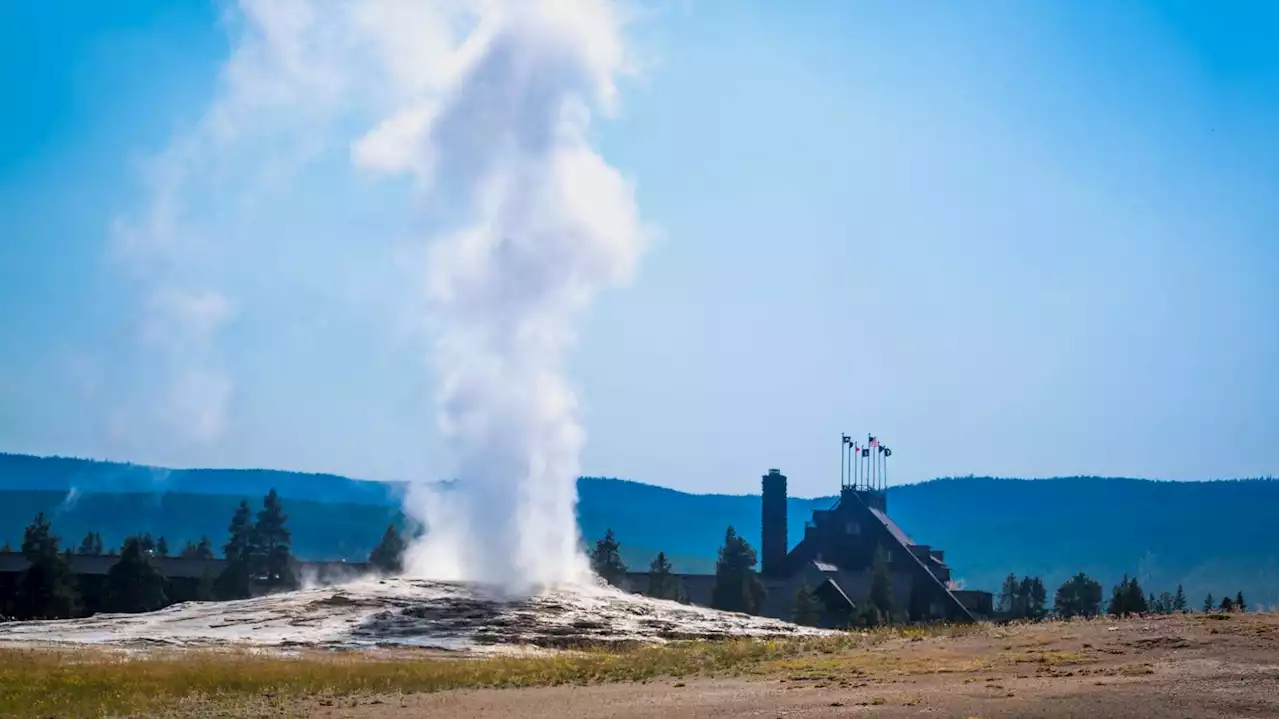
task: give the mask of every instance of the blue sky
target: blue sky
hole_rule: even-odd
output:
[[[643,71],[621,83],[618,116],[592,125],[599,152],[634,183],[639,212],[655,236],[631,285],[602,294],[583,321],[569,364],[588,436],[582,470],[698,491],[751,492],[767,468],[782,467],[799,495],[835,491],[839,433],[876,433],[894,448],[893,482],[969,473],[1020,476],[1095,474],[1183,479],[1277,473],[1277,351],[1276,6],[1262,3],[1120,2],[843,3],[800,4],[703,2],[662,4],[631,28]],[[134,0],[89,11],[83,3],[9,3],[0,12],[0,207],[0,449],[192,466],[266,466],[383,478],[431,475],[439,454],[429,365],[412,337],[414,232],[421,226],[410,182],[371,176],[352,165],[348,129],[368,121],[362,108],[345,108],[322,123],[281,162],[262,162],[270,143],[244,143],[191,166],[183,234],[195,249],[179,262],[138,262],[120,251],[120,223],[148,207],[150,164],[206,117],[234,43],[237,19],[231,6]],[[218,286],[234,304],[198,306],[221,318],[215,340],[195,339],[176,348],[147,334],[146,292],[179,280],[192,287]],[[224,413],[195,436],[172,415],[150,416],[177,357],[216,369]]]

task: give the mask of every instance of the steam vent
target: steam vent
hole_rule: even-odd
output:
[[[887,501],[887,470],[892,451],[871,434],[865,442],[843,435],[841,485],[837,501],[828,509],[815,510],[803,528],[803,535],[794,547],[788,543],[787,476],[778,469],[770,469],[761,478],[760,577],[768,592],[760,613],[771,618],[790,619],[796,590],[803,584],[813,590],[822,607],[822,626],[847,626],[850,617],[869,603],[875,562],[878,554],[889,572],[894,619],[901,621],[940,621],[967,622],[992,613],[992,596],[990,592],[954,588],[943,550],[913,541],[889,516]],[[694,604],[710,605],[714,574],[680,574],[686,598]],[[629,573],[631,586],[639,591],[647,586],[647,573]]]

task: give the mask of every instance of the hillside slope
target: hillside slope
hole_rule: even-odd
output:
[[[1043,576],[1051,589],[1075,571],[1086,571],[1109,587],[1123,572],[1138,573],[1147,588],[1159,592],[1181,582],[1196,605],[1210,591],[1217,597],[1242,590],[1251,603],[1277,603],[1278,483],[1274,480],[1175,482],[1077,477],[1033,481],[971,477],[937,480],[889,489],[889,512],[915,540],[943,549],[954,573],[966,586],[996,590],[1006,572]],[[296,553],[307,558],[364,558],[388,522],[403,520],[397,506],[399,487],[335,476],[260,470],[167,470],[103,462],[0,454],[0,542],[20,543],[23,528],[38,510],[51,515],[55,531],[73,544],[89,530],[101,531],[107,544],[115,545],[128,533],[145,531],[165,536],[176,550],[184,541],[206,535],[221,545],[234,507],[243,497],[255,503],[273,485],[285,498]],[[726,527],[731,525],[758,547],[760,499],[753,495],[699,495],[618,479],[581,478],[578,516],[583,535],[591,541],[613,527],[628,565],[642,569],[659,549],[669,554],[680,571],[711,572]],[[813,509],[830,507],[835,498],[790,499],[788,513],[790,542],[798,542]]]

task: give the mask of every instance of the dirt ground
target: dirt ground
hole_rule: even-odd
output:
[[[367,696],[303,701],[270,708],[277,715],[320,717],[514,717],[547,719],[661,717],[971,717],[1204,718],[1276,717],[1278,713],[1277,617],[1273,614],[1194,615],[998,627],[963,637],[894,639],[864,650],[775,662],[739,677],[675,680],[647,683],[441,692],[435,694]]]

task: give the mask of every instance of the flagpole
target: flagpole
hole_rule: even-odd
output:
[[[847,442],[843,434],[842,435],[841,460],[842,463],[841,468],[841,485],[842,489],[846,486],[845,457],[845,449]]]
[[[878,490],[879,486],[879,468],[878,464],[879,448],[878,442],[873,449],[870,457],[873,467],[873,490]]]
[[[851,450],[850,458],[852,478],[852,484],[855,490],[857,489],[857,485],[859,474],[857,463],[860,455],[859,454],[855,443],[851,441],[850,446]]]
[[[866,489],[868,485],[870,476],[870,468],[862,452],[866,452],[865,446],[859,453],[859,460],[862,464],[863,476],[863,488]]]

